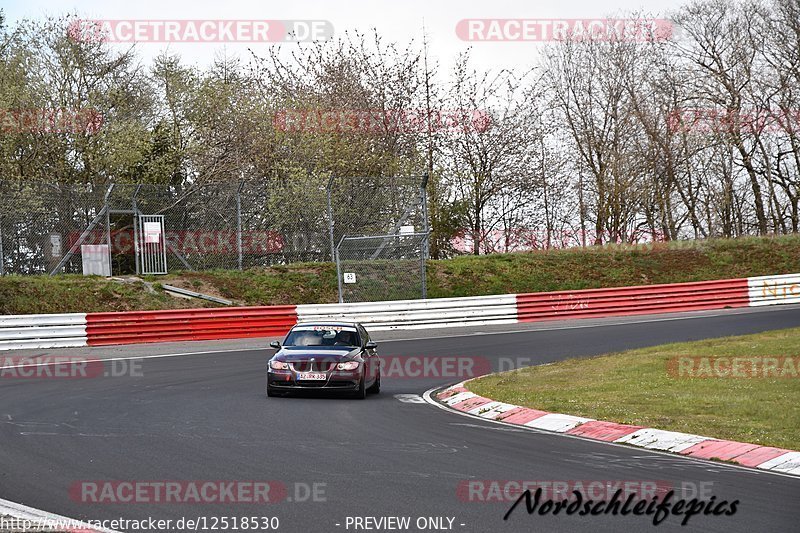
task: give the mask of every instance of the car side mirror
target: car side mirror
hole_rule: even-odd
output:
[[[377,343],[372,341],[368,342],[367,342],[365,346],[366,349],[376,349],[377,347]]]
[[[279,341],[271,341],[269,346],[272,348],[276,349],[280,349],[281,347],[281,345]]]

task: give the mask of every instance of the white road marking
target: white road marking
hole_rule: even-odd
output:
[[[426,403],[425,399],[418,395],[414,394],[397,394],[393,397],[401,402],[406,403],[424,404]]]
[[[69,525],[68,529],[76,529],[80,528],[80,531],[106,533],[120,533],[114,530],[93,526],[87,523],[31,507],[7,500],[0,499],[0,515],[9,515],[17,519],[32,521],[37,526],[50,524],[63,527]]]

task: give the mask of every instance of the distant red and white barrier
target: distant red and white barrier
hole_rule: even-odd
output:
[[[517,295],[505,295],[396,301],[341,304],[297,305],[298,321],[339,319],[357,321],[361,323],[371,331],[398,329],[420,329],[492,324],[508,324],[517,323]]]
[[[749,306],[748,279],[735,279],[715,281],[583,290],[545,293],[517,294],[517,317],[520,322],[529,322],[559,318],[584,318],[678,312],[712,309],[745,307]]]
[[[444,328],[493,324],[508,324],[549,320],[622,316],[800,303],[800,274],[782,275],[698,282],[555,292],[340,304],[299,305],[106,313],[0,316],[0,350],[84,346],[257,337],[281,337],[298,321],[335,319],[359,321],[371,330]]]

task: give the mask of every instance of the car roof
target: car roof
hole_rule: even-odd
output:
[[[355,327],[361,325],[357,322],[349,321],[338,321],[334,320],[330,321],[322,321],[317,320],[313,321],[305,321],[299,322],[292,327],[299,326],[348,326]]]

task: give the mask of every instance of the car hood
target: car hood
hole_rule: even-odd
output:
[[[274,359],[287,362],[298,361],[308,361],[313,358],[317,361],[330,361],[335,362],[351,360],[357,357],[360,352],[360,348],[346,347],[329,347],[321,348],[299,347],[283,347],[275,354]]]

